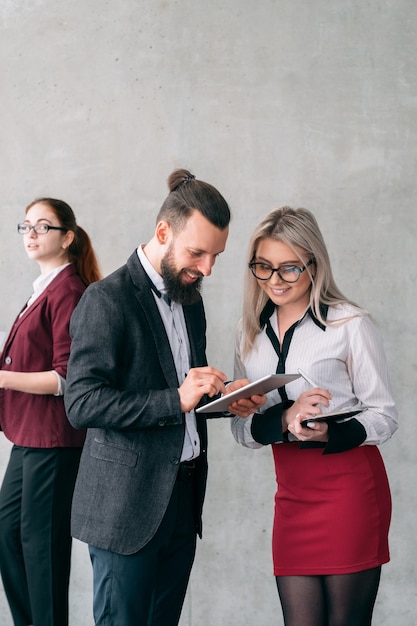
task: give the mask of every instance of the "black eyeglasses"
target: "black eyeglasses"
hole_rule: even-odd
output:
[[[287,283],[293,283],[297,282],[301,275],[306,269],[309,266],[316,263],[314,258],[308,261],[303,267],[292,265],[283,265],[277,268],[273,268],[268,264],[261,262],[257,262],[251,261],[248,266],[255,278],[265,281],[270,279],[275,272],[277,273],[281,280]]]
[[[25,224],[26,223],[21,223],[17,225],[17,230],[19,234],[28,234],[32,230],[39,235],[47,234],[49,230],[59,230],[67,233],[67,229],[63,227],[52,226],[47,224],[41,223],[33,225]]]

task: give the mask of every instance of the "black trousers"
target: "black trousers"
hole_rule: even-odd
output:
[[[62,448],[44,449],[13,446],[0,493],[0,567],[4,588],[15,626],[68,626],[68,594],[71,552],[70,517],[72,497],[81,452],[81,448]]]
[[[137,553],[130,555],[123,555],[89,546],[94,576],[94,614],[96,626],[177,626],[179,619],[196,550],[196,531],[194,515],[194,471],[183,465],[180,469],[167,510],[159,528],[148,544]]]

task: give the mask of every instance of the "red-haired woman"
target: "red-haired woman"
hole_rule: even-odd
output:
[[[72,495],[85,433],[72,427],[66,417],[63,398],[70,346],[69,323],[71,315],[87,285],[101,278],[96,257],[87,233],[78,225],[71,207],[61,200],[44,198],[33,201],[27,208],[24,221],[18,225],[28,257],[39,264],[40,275],[33,284],[34,292],[15,321],[0,356],[0,425],[6,437],[14,444],[0,493],[0,566],[3,583],[15,626],[65,626],[68,622],[68,593],[71,551],[70,514]]]

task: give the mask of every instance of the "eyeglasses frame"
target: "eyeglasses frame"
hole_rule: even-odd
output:
[[[252,260],[248,265],[248,267],[252,273],[252,274],[257,280],[266,281],[270,280],[275,272],[276,272],[280,279],[284,282],[288,284],[292,284],[296,283],[299,279],[302,273],[311,265],[316,263],[314,256],[302,267],[294,265],[290,265],[290,267],[294,267],[298,273],[297,279],[293,281],[289,281],[285,279],[281,276],[280,271],[283,266],[276,268],[271,268],[271,275],[267,278],[259,278],[254,272],[254,266],[259,264],[266,265],[265,263],[256,262]]]
[[[53,226],[46,224],[40,224],[30,225],[22,223],[19,223],[17,226],[18,233],[23,235],[28,234],[33,230],[38,235],[45,235],[51,230],[59,230],[65,232],[69,230],[64,227]],[[46,228],[46,232],[37,232],[36,228],[40,227]],[[28,228],[27,232],[21,232],[19,228]]]

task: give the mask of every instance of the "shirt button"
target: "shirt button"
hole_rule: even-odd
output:
[[[5,363],[8,365],[10,365],[12,362],[12,358],[9,356],[8,355],[5,359]]]

